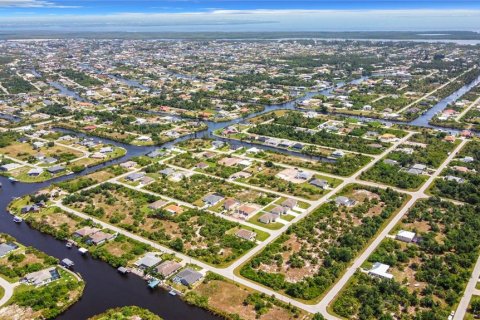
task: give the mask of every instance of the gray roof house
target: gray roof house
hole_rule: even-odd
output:
[[[407,172],[411,174],[420,175],[424,173],[427,168],[427,166],[422,164],[415,164],[410,167],[410,168]]]
[[[18,246],[14,243],[8,242],[10,243],[4,243],[0,244],[0,257],[2,257],[14,250],[18,248]]]
[[[136,181],[142,179],[146,174],[143,172],[135,172],[126,176],[125,179],[129,180],[130,181]]]
[[[179,283],[180,283],[186,286],[190,286],[194,284],[202,278],[204,276],[200,272],[187,268],[178,273],[174,278],[173,281]]]
[[[355,205],[356,201],[347,197],[343,196],[340,196],[335,199],[336,206],[345,206],[349,207]]]
[[[47,168],[47,171],[52,174],[60,173],[61,172],[65,170],[65,167],[61,165],[57,165]]]
[[[308,183],[314,186],[319,188],[324,189],[328,188],[328,182],[325,180],[315,178]]]
[[[148,252],[141,258],[134,263],[134,265],[141,269],[145,269],[149,268],[154,267],[160,263],[162,261],[161,258],[157,257],[155,252]]]
[[[222,200],[223,200],[223,197],[219,195],[215,194],[209,194],[202,199],[207,205],[212,206],[216,204]]]

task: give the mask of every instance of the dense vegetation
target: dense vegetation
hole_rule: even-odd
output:
[[[213,264],[227,263],[234,260],[255,246],[254,242],[244,240],[228,232],[240,225],[200,210],[190,209],[180,214],[173,215],[161,209],[157,210],[146,209],[149,203],[156,201],[158,197],[119,185],[109,183],[105,183],[99,186],[70,195],[63,199],[63,203],[81,210],[90,215],[100,219],[107,220],[113,224],[169,247],[177,251],[185,253],[191,256]],[[110,208],[114,206],[118,209],[113,212]],[[222,252],[228,250],[228,255]],[[118,208],[121,202],[121,210]]]
[[[373,181],[380,182],[400,188],[405,189],[415,189],[421,186],[426,180],[426,176],[411,174],[407,172],[402,170],[398,165],[392,165],[387,163],[380,161],[368,170],[363,172],[359,177],[364,180],[369,180]]]
[[[343,149],[358,152],[372,154],[380,154],[384,148],[379,148],[371,146],[371,141],[353,136],[335,134],[322,130],[313,133],[309,133],[305,131],[296,130],[292,130],[292,127],[283,125],[269,124],[261,124],[249,129],[250,133],[279,138],[286,139],[313,144],[334,148]],[[389,144],[382,144],[383,147],[387,146]]]
[[[103,313],[90,318],[88,320],[132,320],[136,319],[149,320],[163,320],[160,317],[145,309],[143,309],[137,306],[127,306],[125,307],[110,309]]]
[[[293,297],[308,300],[315,299],[328,289],[342,273],[351,261],[365,245],[376,233],[384,222],[401,206],[406,197],[390,189],[384,190],[350,185],[343,192],[355,192],[355,190],[367,190],[379,195],[379,199],[366,200],[362,203],[350,209],[339,208],[332,202],[326,203],[322,205],[300,222],[291,226],[286,233],[270,244],[265,249],[246,264],[240,271],[241,275],[276,290],[280,290]],[[261,266],[300,268],[305,268],[307,265],[317,271],[312,275],[295,282],[289,282],[284,272],[264,271]],[[381,212],[371,217],[368,213],[374,207],[381,208]],[[300,251],[292,250],[291,239],[295,239],[296,246],[300,247]],[[284,255],[291,252],[290,258],[285,262]]]
[[[446,319],[454,305],[458,302],[470,277],[471,269],[477,260],[480,243],[478,207],[467,205],[460,206],[435,198],[430,198],[416,203],[403,220],[402,229],[416,230],[420,239],[418,244],[401,245],[398,241],[391,239],[384,240],[377,250],[368,258],[369,263],[379,262],[387,264],[397,270],[395,280],[380,280],[358,272],[353,280],[334,303],[333,308],[336,313],[347,318],[372,319],[392,319],[398,317],[405,319]],[[416,282],[420,284],[418,288],[412,286]],[[407,277],[412,273],[413,279]]]
[[[63,75],[69,78],[80,85],[85,87],[96,86],[101,85],[103,82],[95,78],[94,78],[87,74],[82,72],[71,69],[65,69],[61,71]]]

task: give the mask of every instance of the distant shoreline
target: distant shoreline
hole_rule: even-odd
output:
[[[348,40],[371,41],[390,41],[394,40],[411,41],[440,41],[445,42],[474,41],[466,44],[476,44],[480,42],[480,33],[472,31],[439,31],[435,32],[429,31],[354,31],[332,32],[111,32],[69,31],[42,31],[12,30],[0,32],[0,40],[11,40],[24,41],[66,39],[76,38],[93,39],[115,39],[162,40],[166,41],[171,40],[197,40],[244,41],[281,40],[285,41],[292,40]]]

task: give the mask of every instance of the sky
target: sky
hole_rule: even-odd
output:
[[[480,31],[480,0],[439,0],[435,1],[417,0],[290,0],[249,0],[245,1],[231,0],[0,0],[0,31],[17,30],[92,31],[180,31],[184,32],[201,31],[392,31],[429,31],[462,30]]]

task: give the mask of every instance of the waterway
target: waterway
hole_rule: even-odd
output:
[[[55,182],[90,173],[103,166],[124,161],[134,156],[147,153],[157,147],[140,147],[128,145],[102,138],[95,138],[127,149],[127,156],[93,167],[89,168],[78,174],[62,177],[42,183],[31,184],[21,183],[12,183],[7,179],[0,176],[0,182],[3,186],[0,191],[0,232],[8,233],[18,239],[21,243],[32,246],[60,259],[67,257],[75,262],[75,271],[79,273],[87,283],[82,299],[61,315],[57,319],[81,320],[102,312],[108,308],[127,305],[137,305],[148,309],[168,320],[173,319],[195,320],[220,319],[202,309],[190,306],[177,297],[171,296],[163,289],[149,290],[143,280],[133,275],[121,276],[116,270],[105,263],[86,256],[79,255],[76,250],[66,248],[65,243],[32,229],[24,223],[20,224],[13,223],[12,217],[6,210],[7,205],[13,198],[32,193]],[[440,102],[422,116],[408,124],[431,127],[428,122],[434,115],[448,104],[458,99],[480,81],[480,77],[471,84],[465,86]],[[245,121],[246,119],[237,119],[226,122],[213,122],[207,121],[208,129],[202,132],[185,136],[165,144],[164,148],[170,146],[180,141],[196,137],[205,136],[210,137],[215,130]],[[268,106],[262,111],[249,115],[247,119],[257,116],[263,113],[281,109],[296,109],[296,103],[309,98],[318,93],[329,95],[333,88],[318,92],[309,92],[293,101]],[[66,91],[59,86],[58,89],[75,98],[83,99],[70,90]],[[264,146],[255,145],[256,147],[295,154],[299,154]],[[244,142],[228,142],[237,143],[245,146],[250,144]],[[343,82],[336,85],[342,86]]]

